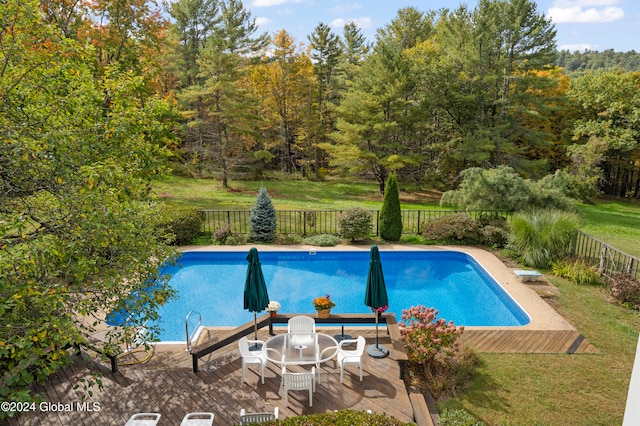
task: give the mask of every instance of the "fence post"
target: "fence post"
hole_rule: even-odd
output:
[[[608,246],[607,245],[603,243],[603,245],[600,258],[600,270],[604,272],[605,271],[606,259],[607,250]]]

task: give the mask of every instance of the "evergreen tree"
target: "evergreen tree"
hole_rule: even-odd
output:
[[[272,242],[275,240],[276,226],[276,212],[265,187],[261,186],[258,193],[256,201],[250,212],[250,231],[249,240],[253,242]]]
[[[383,203],[380,212],[380,237],[387,241],[399,241],[401,236],[403,227],[397,180],[395,174],[390,174],[386,182]]]

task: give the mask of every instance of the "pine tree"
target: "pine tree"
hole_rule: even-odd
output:
[[[265,187],[261,185],[255,203],[250,212],[250,231],[249,240],[253,242],[272,242],[275,240],[276,226],[276,212]]]
[[[399,241],[401,236],[403,227],[397,180],[396,176],[394,174],[390,174],[386,182],[383,203],[380,212],[380,237],[387,241]]]

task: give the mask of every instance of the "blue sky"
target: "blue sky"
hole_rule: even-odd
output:
[[[307,37],[320,22],[330,25],[336,34],[342,35],[342,26],[349,21],[355,22],[370,41],[374,41],[376,29],[384,26],[394,19],[399,8],[410,6],[422,11],[437,10],[441,8],[454,9],[464,2],[471,10],[477,6],[477,0],[291,0],[243,0],[244,4],[251,12],[262,30],[271,34],[285,28],[298,42],[308,43]],[[557,32],[557,44],[559,49],[577,50],[581,51],[588,49],[602,51],[610,48],[620,52],[632,50],[640,53],[640,0],[537,0],[538,12],[543,13],[555,23]]]

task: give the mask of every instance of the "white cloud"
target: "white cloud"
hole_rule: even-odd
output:
[[[354,10],[360,10],[364,7],[361,4],[357,3],[349,3],[347,4],[339,5],[329,9],[328,8],[328,12],[334,14],[340,14]]]
[[[261,26],[270,24],[273,21],[269,18],[265,17],[257,17],[255,20],[256,25]]]
[[[610,22],[622,19],[624,16],[624,10],[619,7],[589,8],[585,9],[582,5],[567,7],[553,7],[549,9],[547,14],[554,23],[601,23]],[[595,0],[589,0],[593,2]]]
[[[333,28],[343,28],[347,23],[352,22],[356,24],[356,26],[362,29],[371,28],[373,25],[373,20],[369,17],[361,17],[357,18],[344,19],[342,18],[335,19],[329,23],[329,26]]]
[[[619,4],[621,0],[555,0],[552,7],[561,8],[583,7],[594,6],[611,6]]]
[[[290,4],[300,3],[304,0],[254,0],[250,3],[252,7],[268,7],[277,6],[289,3]]]
[[[256,7],[268,7],[275,6],[287,3],[287,0],[254,0],[251,4],[251,6]]]
[[[582,43],[578,44],[569,44],[561,45],[557,48],[560,50],[566,50],[572,52],[577,51],[582,52],[586,50],[596,50],[596,46],[592,44],[585,43]]]

